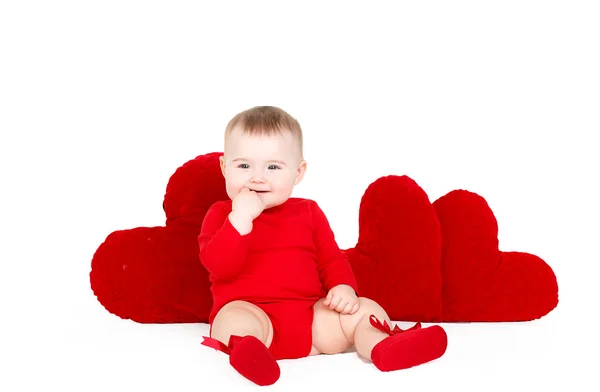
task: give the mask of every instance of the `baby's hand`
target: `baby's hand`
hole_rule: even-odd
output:
[[[324,305],[343,314],[353,314],[357,312],[359,308],[359,302],[355,292],[351,286],[343,284],[341,284],[332,288],[329,292],[324,302]]]
[[[250,219],[253,220],[259,216],[263,211],[266,207],[264,203],[258,195],[257,193],[246,188],[243,188],[235,197],[232,202],[232,211],[242,216],[246,216]]]

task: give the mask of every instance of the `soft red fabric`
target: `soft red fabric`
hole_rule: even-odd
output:
[[[359,236],[356,247],[345,250],[356,276],[359,293],[383,305],[391,319],[428,322],[525,321],[537,319],[551,311],[558,305],[558,286],[554,272],[540,257],[524,252],[503,253],[498,248],[496,219],[482,196],[463,190],[455,190],[431,203],[426,193],[415,181],[406,176],[389,175],[376,180],[365,191],[358,210]],[[208,273],[199,260],[198,236],[206,212],[216,201],[228,199],[217,159],[223,153],[210,153],[196,158],[182,165],[169,180],[163,206],[167,217],[165,227],[141,228],[115,231],[101,244],[92,258],[90,277],[91,288],[101,304],[110,312],[120,317],[146,323],[208,322],[212,302]]]
[[[265,386],[274,384],[280,378],[280,369],[276,360],[261,341],[252,336],[241,336],[231,335],[228,346],[223,345],[222,343],[211,338],[205,338],[203,344],[223,352],[229,356],[230,365],[243,376],[254,383],[260,386]]]
[[[283,204],[266,210],[253,221],[252,233],[241,236],[228,219],[233,203],[229,200],[216,202],[206,214],[198,240],[200,261],[208,271],[214,303],[209,318],[210,324],[223,306],[234,300],[244,300],[256,305],[265,311],[270,318],[273,326],[273,343],[269,348],[276,359],[307,357],[312,347],[312,326],[315,302],[324,297],[330,289],[340,284],[346,284],[357,290],[357,284],[346,254],[339,249],[327,219],[317,203],[312,200],[291,197]]]
[[[371,353],[371,359],[374,365],[380,370],[386,372],[404,369],[420,365],[440,358],[446,351],[448,342],[446,333],[442,327],[438,325],[434,325],[423,329],[420,323],[406,330],[400,329],[397,325],[392,329],[385,320],[382,322],[373,315],[370,315],[370,322],[372,326],[390,335],[377,344],[376,344]]]
[[[92,257],[90,276],[91,288],[101,304],[110,312],[120,317],[142,323],[207,322],[212,303],[207,270],[199,263],[197,239],[205,214],[214,202],[227,199],[224,180],[219,165],[219,153],[210,153],[190,160],[177,169],[168,181],[163,206],[166,216],[165,226],[143,227],[116,231],[108,235]]]
[[[357,291],[357,284],[346,254],[339,249],[326,217],[316,202],[306,199],[290,198],[283,204],[266,210],[254,220],[252,232],[242,237],[230,223],[228,216],[232,209],[231,200],[218,202],[207,212],[199,238],[200,261],[209,272],[214,303],[209,319],[210,323],[223,305],[235,300],[242,300],[254,303],[286,302],[305,303],[306,310],[312,312],[313,305],[333,287],[342,284],[350,285]]]
[[[256,338],[252,336],[238,337],[232,336],[230,340],[230,346],[231,346],[229,359],[232,366],[235,369],[243,376],[249,380],[260,386],[265,386],[274,384],[280,378],[280,369],[278,364],[275,359],[267,349],[265,345]],[[235,343],[231,341],[240,338]]]
[[[441,243],[439,224],[436,213],[423,190],[412,180],[404,176],[386,176],[378,179],[368,186],[361,200],[359,211],[359,232],[357,246],[347,250],[351,264],[356,275],[361,295],[376,301],[386,310],[391,318],[397,320],[430,322],[441,321],[443,300],[442,296]]]
[[[280,302],[272,301],[262,303],[257,301],[256,306],[262,310],[270,319],[273,329],[273,339],[269,349],[276,359],[290,359],[307,357],[312,349],[312,326],[314,318],[314,310],[312,306],[314,303],[306,301],[284,301]]]
[[[433,325],[429,327],[408,331],[403,334],[390,336],[379,343],[372,350],[371,358],[374,365],[380,370],[385,372],[405,369],[433,361],[439,358],[445,353],[447,346],[447,335],[440,325]]]
[[[462,190],[451,192],[433,204],[441,225],[442,253],[441,263],[443,280],[442,292],[443,304],[443,320],[449,322],[471,321],[475,322],[525,321],[540,318],[552,310],[558,304],[558,288],[554,272],[540,257],[524,252],[503,252],[498,249],[498,225],[493,213],[484,198],[474,193]]]

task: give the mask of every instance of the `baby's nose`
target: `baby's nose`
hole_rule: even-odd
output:
[[[255,174],[254,176],[253,174],[250,180],[253,183],[264,183],[265,181],[265,177],[259,174]]]

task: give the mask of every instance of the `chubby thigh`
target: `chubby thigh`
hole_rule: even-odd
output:
[[[353,340],[352,336],[348,336],[342,327],[340,317],[340,313],[327,307],[323,303],[325,299],[320,299],[314,306],[314,315],[312,327],[312,347],[311,355],[322,354],[335,354],[344,352],[350,348],[353,344]]]
[[[211,326],[211,337],[220,341],[226,345],[229,345],[229,339],[231,335],[244,336],[250,335],[256,337],[268,347],[271,345],[273,338],[273,327],[269,318],[265,312],[257,306],[248,302],[236,300],[228,303],[222,307],[216,315]]]
[[[359,297],[359,310],[353,314],[343,314],[331,309],[323,304],[324,299],[319,300],[314,306],[314,316],[312,328],[312,339],[313,349],[311,354],[335,354],[344,352],[354,345],[359,353],[367,353],[382,337],[380,332],[373,330],[374,333],[367,333],[372,330],[369,321],[370,315],[373,315],[380,320],[390,322],[389,316],[381,306],[369,298]],[[355,342],[355,335],[357,332],[364,337],[359,342]]]

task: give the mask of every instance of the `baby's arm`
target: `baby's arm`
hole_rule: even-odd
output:
[[[320,275],[321,281],[327,292],[337,285],[344,284],[350,286],[358,296],[357,283],[352,269],[345,253],[341,251],[335,240],[334,234],[325,215],[316,202],[312,202],[310,205],[315,238],[318,255],[318,270]]]
[[[217,204],[214,204],[208,211],[203,222],[201,231],[198,239],[200,260],[211,276],[212,280],[226,280],[231,278],[238,274],[241,270],[245,261],[248,249],[249,235],[241,235],[239,231],[235,228],[229,218],[227,211]]]

